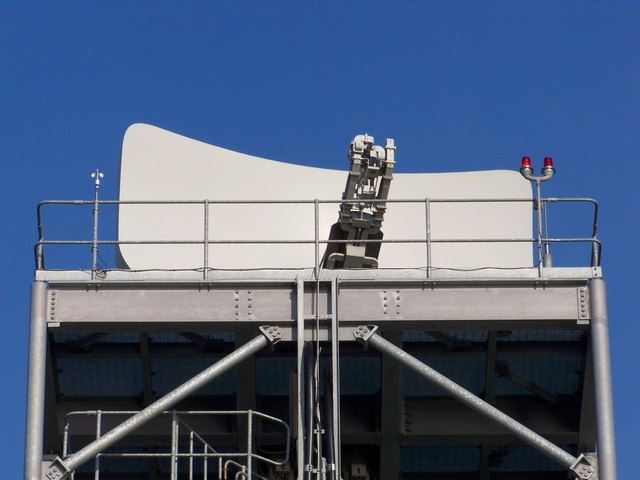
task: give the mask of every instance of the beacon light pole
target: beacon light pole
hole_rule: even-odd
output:
[[[551,179],[555,173],[555,169],[553,163],[553,159],[545,156],[543,166],[541,170],[542,176],[538,177],[533,176],[533,169],[531,165],[531,161],[528,156],[524,156],[521,160],[520,174],[526,179],[536,184],[536,202],[535,206],[537,210],[537,233],[538,255],[539,268],[544,267],[552,267],[552,257],[550,253],[550,249],[549,242],[545,243],[543,255],[542,240],[543,236],[542,229],[542,212],[541,189],[541,183]]]

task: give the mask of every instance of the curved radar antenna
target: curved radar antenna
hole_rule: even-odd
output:
[[[349,146],[348,154],[350,168],[340,207],[338,222],[331,226],[328,245],[323,260],[323,267],[333,269],[366,268],[377,268],[383,233],[381,229],[386,209],[386,203],[395,165],[395,145],[393,139],[387,139],[384,147],[375,144],[374,137],[365,134],[356,136]]]

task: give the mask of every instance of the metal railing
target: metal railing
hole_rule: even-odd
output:
[[[272,466],[284,466],[289,462],[290,442],[290,429],[287,423],[277,418],[260,412],[249,410],[240,411],[171,411],[163,412],[162,416],[170,416],[170,452],[109,452],[97,454],[94,461],[93,480],[99,480],[101,471],[101,459],[109,458],[130,459],[145,459],[150,460],[167,459],[170,463],[170,480],[177,480],[180,473],[189,480],[227,479],[230,467],[236,467],[238,471],[235,477],[241,476],[246,479],[264,477],[252,469],[252,464],[258,460]],[[185,421],[186,416],[209,416],[246,417],[246,452],[220,452],[212,446]],[[284,457],[280,462],[254,452],[255,418],[278,425],[283,431]],[[110,411],[92,410],[70,412],[65,417],[63,440],[63,460],[71,453],[71,441],[72,433],[71,422],[73,418],[91,416],[95,417],[95,439],[99,439],[103,433],[105,418],[109,416],[133,416],[138,411]],[[187,446],[181,446],[180,441],[183,430],[186,431]],[[216,469],[210,469],[210,460],[216,461]],[[183,465],[182,472],[179,468],[181,460]]]
[[[273,245],[284,244],[313,244],[315,248],[314,264],[316,271],[320,268],[320,246],[327,244],[349,243],[351,240],[321,240],[319,231],[320,215],[319,210],[321,204],[359,203],[358,201],[326,200],[177,200],[118,201],[114,200],[99,200],[96,195],[96,200],[50,200],[39,203],[37,207],[38,239],[34,247],[36,270],[45,270],[45,246],[61,245],[91,246],[92,260],[92,279],[98,271],[97,260],[97,252],[101,246],[140,245],[199,245],[203,248],[201,269],[205,280],[210,269],[209,247],[214,245],[231,244]],[[424,237],[400,239],[375,239],[361,240],[360,243],[376,243],[425,244],[427,278],[432,270],[432,252],[434,244],[493,243],[529,243],[535,246],[537,251],[537,265],[541,267],[545,266],[545,258],[549,251],[549,245],[554,243],[591,244],[589,266],[600,266],[602,245],[597,237],[598,215],[598,202],[590,198],[543,198],[539,199],[508,198],[486,199],[445,199],[425,198],[421,199],[367,200],[368,203],[403,204],[420,204],[424,207],[425,229]],[[100,214],[100,206],[131,206],[133,205],[202,206],[202,238],[185,240],[100,240],[98,236],[98,218]],[[432,205],[437,204],[489,204],[500,203],[531,204],[533,210],[542,209],[542,214],[532,215],[535,226],[535,236],[527,238],[434,238],[432,230]],[[314,238],[298,239],[232,239],[218,240],[210,238],[211,207],[217,205],[313,205]],[[44,230],[43,211],[48,206],[92,206],[94,218],[93,238],[89,240],[51,240],[45,238]],[[587,204],[593,208],[590,237],[548,237],[547,218],[547,206],[552,203]]]

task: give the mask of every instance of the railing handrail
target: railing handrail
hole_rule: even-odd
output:
[[[44,245],[92,245],[93,259],[92,272],[97,272],[96,257],[97,247],[101,245],[204,245],[203,270],[205,278],[209,269],[209,246],[224,244],[271,244],[314,244],[316,248],[315,269],[319,268],[318,246],[322,244],[338,244],[349,243],[349,240],[324,240],[318,237],[319,204],[355,204],[361,201],[339,199],[261,200],[99,200],[44,200],[37,204],[38,240],[34,246],[34,250],[37,270],[45,270]],[[98,240],[96,226],[93,240],[46,240],[44,233],[43,211],[44,207],[53,205],[74,206],[93,205],[96,217],[99,205],[202,205],[204,209],[203,237],[195,240]],[[209,239],[209,229],[210,207],[217,205],[291,205],[289,204],[315,206],[313,215],[316,227],[313,239],[272,239],[268,240],[248,239]],[[537,202],[536,198],[432,198],[427,197],[416,199],[409,198],[399,199],[368,199],[366,203],[405,204],[423,204],[425,209],[425,220],[426,230],[424,238],[384,239],[361,240],[360,243],[425,243],[427,250],[427,275],[431,268],[431,244],[439,243],[539,243],[538,266],[542,264],[541,245],[553,243],[590,243],[592,247],[590,266],[600,266],[602,244],[597,238],[599,204],[595,199],[586,197],[562,198],[553,197],[540,199],[541,204],[545,206],[550,203],[587,203],[593,205],[593,220],[591,226],[592,237],[579,237],[559,238],[543,237],[539,225],[537,238],[434,238],[430,228],[431,216],[430,209],[432,204],[465,204],[510,203],[531,203],[535,207]]]
[[[289,425],[279,418],[258,411],[250,410],[220,410],[216,411],[194,410],[187,410],[181,411],[173,410],[161,412],[161,416],[171,415],[171,432],[166,433],[172,437],[172,445],[171,452],[103,452],[96,455],[96,471],[99,472],[100,464],[100,458],[170,458],[176,461],[182,457],[190,460],[215,458],[220,462],[224,459],[240,458],[246,460],[248,464],[254,460],[258,460],[274,466],[281,466],[287,464],[289,459],[291,431]],[[253,452],[252,441],[247,441],[247,452],[219,452],[197,433],[194,428],[181,417],[198,415],[217,416],[247,416],[247,434],[249,439],[253,434],[253,417],[257,417],[277,424],[283,427],[286,443],[283,460],[277,461]],[[84,416],[96,416],[96,438],[100,438],[102,431],[102,422],[106,416],[125,416],[138,414],[138,410],[85,410],[68,412],[64,417],[63,456],[67,456],[72,435],[70,431],[70,422],[73,417]],[[192,443],[190,443],[188,452],[180,452],[178,444],[178,431],[173,424],[181,424],[187,428],[187,434],[191,440],[194,436],[201,443],[205,451],[201,453],[194,451]],[[190,463],[190,470],[194,465]],[[249,467],[248,472],[252,472]]]

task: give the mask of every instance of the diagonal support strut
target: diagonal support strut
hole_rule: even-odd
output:
[[[262,335],[256,337],[164,396],[111,430],[106,434],[65,459],[58,457],[52,462],[44,476],[44,480],[61,480],[65,478],[73,471],[126,436],[133,431],[173,406],[219,376],[268,345],[277,343],[282,337],[282,331],[276,326],[264,326],[260,328]]]
[[[396,346],[376,333],[377,327],[360,325],[354,332],[355,339],[366,346],[370,345],[377,350],[394,358],[399,362],[417,373],[475,411],[504,427],[521,440],[562,465],[573,474],[575,478],[593,480],[597,478],[596,468],[592,464],[592,460],[582,454],[577,458],[515,420],[485,401]]]

